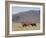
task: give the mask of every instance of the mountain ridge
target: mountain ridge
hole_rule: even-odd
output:
[[[25,21],[30,22],[34,22],[35,23],[40,22],[40,10],[36,11],[37,10],[33,10],[31,11],[30,9],[29,11],[21,12],[17,14],[13,14],[12,17],[12,21],[19,22],[27,22]]]

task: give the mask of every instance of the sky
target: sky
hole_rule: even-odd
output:
[[[35,11],[40,10],[40,8],[34,7],[17,7],[13,6],[12,9],[12,14],[16,14],[22,12],[32,10],[37,10]]]

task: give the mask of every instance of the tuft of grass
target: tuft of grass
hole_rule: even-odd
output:
[[[19,23],[13,22],[12,25],[12,30],[15,31],[21,31],[32,30],[39,30],[40,28],[40,23],[36,23],[36,26],[31,27],[33,26],[31,25],[29,25],[25,27],[23,27],[21,23]]]

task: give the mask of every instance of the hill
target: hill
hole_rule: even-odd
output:
[[[12,14],[12,21],[15,22],[28,22],[39,23],[40,21],[40,10],[35,11],[37,10],[31,10],[27,11],[21,12],[17,14]]]

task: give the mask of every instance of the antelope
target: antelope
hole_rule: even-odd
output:
[[[26,23],[22,22],[22,26],[25,27],[31,25],[32,26],[36,26],[36,23]]]

